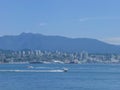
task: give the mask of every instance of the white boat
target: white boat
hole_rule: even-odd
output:
[[[35,68],[33,66],[28,66],[27,68],[31,69]]]
[[[68,68],[63,68],[64,72],[67,72],[68,70]]]

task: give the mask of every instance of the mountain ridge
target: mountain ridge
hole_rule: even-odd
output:
[[[0,37],[0,49],[7,50],[17,50],[28,49],[37,50],[35,49],[41,50],[56,51],[56,50],[60,51],[71,52],[77,52],[86,51],[92,53],[120,53],[120,46],[118,45],[114,45],[106,43],[96,39],[86,38],[71,38],[60,36],[52,36],[39,34],[37,33],[38,34],[30,33],[22,33],[19,35],[8,35]]]

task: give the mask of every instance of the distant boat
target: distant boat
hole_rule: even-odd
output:
[[[27,68],[31,69],[35,68],[33,66],[28,66]]]
[[[63,71],[66,72],[68,71],[68,68],[63,68]]]

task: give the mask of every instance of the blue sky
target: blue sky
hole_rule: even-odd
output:
[[[111,43],[116,44],[120,44],[120,0],[0,0],[0,34],[1,36],[6,35],[14,35],[19,34],[23,32],[28,32],[39,33],[47,35],[57,35],[70,37],[75,38],[84,37],[89,38],[93,38],[105,41]]]

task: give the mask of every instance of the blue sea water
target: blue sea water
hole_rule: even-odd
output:
[[[120,90],[120,65],[113,64],[109,65],[101,64],[86,64],[82,65],[78,64],[35,64],[31,66],[35,67],[31,70],[35,69],[36,70],[54,70],[61,69],[64,67],[68,68],[69,69],[68,72],[6,72],[8,71],[4,72],[0,71],[0,90]],[[0,70],[28,70],[27,66],[29,65],[27,64],[1,64],[0,66]]]

